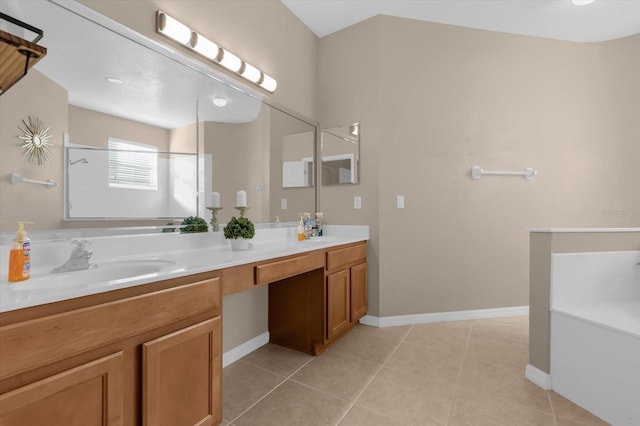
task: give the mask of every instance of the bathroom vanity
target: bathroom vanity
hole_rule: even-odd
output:
[[[144,245],[163,240],[180,241],[194,248],[163,254],[175,264],[165,270],[132,280],[114,280],[92,287],[91,282],[76,286],[77,297],[43,289],[30,305],[27,286],[13,299],[15,310],[6,299],[14,284],[0,283],[4,305],[0,314],[0,424],[9,426],[42,424],[53,425],[217,425],[221,420],[222,329],[222,296],[269,284],[269,330],[272,342],[313,354],[319,354],[353,326],[367,311],[366,247],[367,236],[337,236],[302,242],[291,239],[256,239],[254,248],[245,252],[232,252],[228,246],[209,246],[205,242],[212,234],[136,237],[96,241],[96,246],[116,245],[119,250],[131,240]],[[40,283],[36,270],[34,284]],[[276,230],[285,236],[289,230]]]

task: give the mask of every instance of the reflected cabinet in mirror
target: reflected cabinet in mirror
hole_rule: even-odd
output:
[[[0,11],[44,30],[45,36],[41,43],[48,48],[48,54],[19,82],[0,98],[1,144],[0,172],[6,177],[12,172],[34,179],[52,179],[63,184],[49,190],[43,187],[13,185],[5,178],[0,183],[3,200],[0,210],[0,231],[12,231],[16,220],[34,221],[33,230],[82,226],[83,220],[112,219],[136,219],[136,225],[146,224],[140,220],[180,218],[196,214],[210,221],[211,192],[219,192],[222,210],[218,217],[222,224],[238,212],[234,209],[237,191],[246,190],[249,209],[246,216],[256,222],[296,220],[300,211],[315,211],[315,191],[313,177],[316,124],[263,102],[263,93],[232,81],[213,66],[184,55],[174,45],[170,48],[116,24],[77,2],[54,2],[46,0],[32,0],[23,2],[0,2]],[[18,142],[18,126],[27,116],[36,116],[51,127],[53,149],[50,161],[41,166],[27,162]],[[289,160],[306,162],[308,175],[291,187],[283,188],[283,164]]]
[[[359,163],[360,127],[359,123],[354,123],[327,129],[323,129],[321,133],[321,147],[322,181],[322,185],[351,184],[356,184],[359,180]]]

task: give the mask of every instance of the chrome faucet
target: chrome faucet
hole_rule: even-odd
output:
[[[92,251],[90,250],[91,242],[87,240],[74,240],[72,243],[72,249],[70,257],[64,264],[52,270],[52,272],[56,273],[80,270],[94,268],[98,265],[88,262],[92,255]]]

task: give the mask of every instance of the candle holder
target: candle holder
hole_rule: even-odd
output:
[[[249,209],[251,207],[243,206],[237,206],[234,208],[240,211],[240,217],[244,217],[245,213],[245,211]]]
[[[205,207],[209,210],[210,210],[212,215],[210,223],[212,228],[212,231],[215,232],[219,231],[219,226],[217,216],[217,212],[223,209],[222,207]]]

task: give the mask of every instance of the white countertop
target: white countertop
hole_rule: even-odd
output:
[[[223,239],[222,233],[133,235],[91,238],[93,255],[90,262],[97,264],[97,268],[56,274],[50,271],[65,262],[71,251],[70,241],[32,242],[32,266],[30,280],[13,283],[7,281],[8,246],[2,246],[0,252],[2,258],[2,274],[0,282],[0,312],[4,312],[84,296],[205,272],[361,241],[369,240],[369,226],[344,226],[334,225],[325,227],[325,236],[305,241],[296,241],[296,228],[256,229],[256,235],[252,241],[253,247],[245,251],[232,251],[229,242]],[[128,266],[145,263],[163,265],[163,270],[146,274],[107,280],[100,279],[107,270],[122,271]]]

